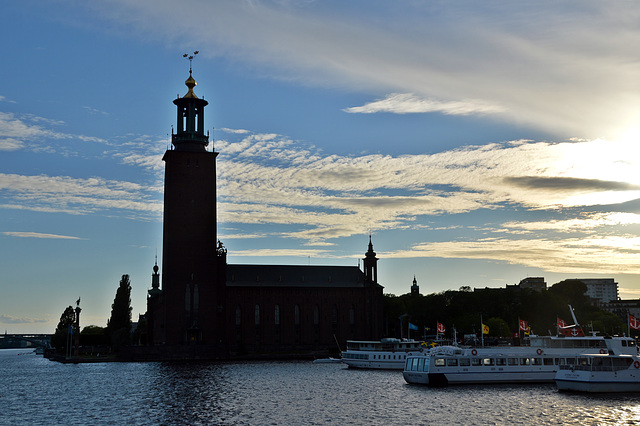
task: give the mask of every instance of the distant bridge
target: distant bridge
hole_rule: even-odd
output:
[[[35,348],[39,347],[44,348],[51,348],[51,334],[6,334],[6,333],[0,336],[0,349],[21,348]]]

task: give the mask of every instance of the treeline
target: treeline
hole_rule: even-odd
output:
[[[122,275],[112,306],[110,317],[105,327],[90,325],[83,328],[79,336],[79,343],[85,350],[95,348],[99,351],[117,352],[120,347],[130,345],[132,340],[131,331],[132,322],[131,291],[131,286],[129,275]],[[64,354],[70,352],[68,346],[74,343],[73,335],[79,331],[75,330],[76,316],[73,307],[69,305],[63,313],[52,337],[52,345],[57,353]],[[139,337],[134,333],[133,340]]]
[[[411,337],[419,338],[425,335],[435,335],[437,322],[446,326],[446,337],[452,337],[453,328],[457,329],[458,339],[465,334],[474,334],[481,335],[481,321],[489,327],[489,336],[509,338],[519,330],[519,319],[527,321],[533,333],[540,335],[556,334],[557,317],[563,319],[569,324],[574,324],[568,305],[572,306],[579,323],[587,335],[592,329],[603,334],[620,334],[628,332],[626,323],[617,316],[607,311],[603,311],[591,304],[589,297],[585,295],[587,288],[585,284],[579,280],[566,280],[551,286],[548,290],[540,292],[512,287],[501,289],[488,288],[471,291],[470,287],[461,287],[458,291],[452,290],[426,295],[417,295],[407,294],[399,296],[388,294],[384,296],[385,335],[389,337],[407,337],[408,323],[418,326],[418,331],[411,331]]]

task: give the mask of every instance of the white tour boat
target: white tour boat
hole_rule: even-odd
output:
[[[636,357],[638,352],[635,340],[628,337],[605,338],[601,336],[566,337],[562,336],[530,336],[528,344],[524,346],[503,346],[468,348],[453,346],[445,346],[408,354],[403,372],[404,379],[411,384],[423,384],[435,386],[445,386],[449,384],[531,383],[552,382],[560,366],[574,364],[577,357],[583,354],[608,354],[610,347],[618,353]]]
[[[607,354],[594,354],[578,356],[572,364],[562,365],[556,374],[555,379],[557,387],[560,391],[601,392],[640,392],[640,356],[620,353],[612,346]]]
[[[342,352],[342,362],[353,368],[380,369],[393,369],[402,370],[404,366],[407,352],[418,352],[421,348],[425,348],[424,342],[411,339],[384,338],[379,341],[347,341],[346,351]]]

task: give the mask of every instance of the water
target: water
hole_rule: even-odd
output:
[[[315,364],[308,362],[171,363],[118,363],[63,365],[19,350],[0,350],[0,425],[49,425],[53,424],[76,425],[208,425],[213,424],[236,425],[387,425],[391,424],[474,425],[521,424],[525,425],[596,424],[640,424],[640,395],[586,395],[558,393],[553,385],[495,386],[462,386],[437,389],[405,384],[400,371],[367,371],[346,369],[342,364]]]

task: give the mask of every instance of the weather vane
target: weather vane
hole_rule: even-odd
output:
[[[189,60],[190,66],[190,73],[192,70],[192,62],[194,58],[199,52],[200,51],[194,51],[192,55],[186,54],[188,53],[183,54],[183,56],[184,58]]]

